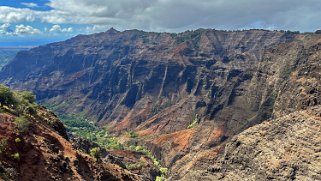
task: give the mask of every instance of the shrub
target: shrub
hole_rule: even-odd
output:
[[[138,134],[137,133],[133,131],[129,131],[128,133],[127,131],[127,135],[131,138],[137,138],[138,136]]]
[[[22,140],[20,138],[16,138],[15,141],[15,143],[20,143]]]
[[[30,92],[25,91],[21,92],[13,92],[14,97],[16,101],[16,107],[17,111],[21,114],[25,114],[34,115],[36,114],[37,107],[35,103],[35,96]]]
[[[102,145],[106,148],[108,149],[123,150],[124,148],[124,147],[116,138],[112,137],[113,138],[108,138],[106,141],[108,142],[104,144],[100,144]]]
[[[29,123],[27,118],[23,116],[22,117],[18,117],[14,120],[16,121],[14,121],[20,132],[22,132],[26,131],[29,126]]]
[[[159,169],[162,174],[166,174],[168,172],[168,168],[163,167],[159,167],[161,168]]]
[[[135,149],[135,151],[142,152],[146,151],[146,149],[142,146],[136,146]]]
[[[5,104],[6,106],[13,107],[10,105],[15,105],[16,102],[14,98],[13,94],[8,87],[5,86],[0,84],[0,105],[2,108]]]
[[[1,139],[0,142],[0,154],[4,152],[5,152],[5,151],[7,147],[7,139]]]
[[[97,159],[99,159],[101,157],[100,148],[99,147],[95,147],[95,148],[90,149],[90,155]]]
[[[137,164],[127,164],[125,165],[127,169],[132,170],[132,169],[136,169],[141,165]]]
[[[22,99],[26,101],[31,104],[35,103],[36,98],[34,94],[31,92],[27,91],[23,91],[18,93]]]
[[[37,112],[37,108],[35,106],[31,105],[27,106],[24,110],[24,113],[31,115],[35,115]]]
[[[190,129],[196,126],[199,122],[198,114],[196,114],[196,115],[190,124],[190,126],[189,124],[187,128]]]
[[[18,152],[14,154],[12,154],[12,158],[19,161],[20,159],[20,154]]]
[[[163,176],[157,176],[155,180],[156,181],[164,181],[165,180]]]

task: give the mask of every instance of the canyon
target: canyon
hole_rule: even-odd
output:
[[[297,136],[298,145],[289,146],[293,141],[283,137],[285,149],[292,149],[293,155],[302,155],[310,153],[308,149],[302,153],[298,150],[305,148],[313,150],[315,155],[320,155],[320,145],[317,138],[321,136],[320,126],[321,82],[321,34],[261,30],[227,31],[208,29],[201,29],[179,33],[158,33],[129,30],[121,32],[114,29],[105,32],[89,35],[80,35],[65,41],[45,45],[19,52],[13,60],[3,68],[0,74],[0,82],[16,90],[26,90],[34,92],[39,103],[48,104],[56,113],[75,113],[83,115],[98,126],[105,127],[121,141],[125,143],[135,142],[148,148],[164,167],[169,169],[167,176],[168,180],[196,180],[200,179],[217,180],[236,180],[240,178],[267,180],[273,177],[282,180],[296,178],[300,180],[317,179],[321,169],[318,164],[314,164],[312,155],[306,158],[307,162],[302,166],[291,167],[283,166],[284,170],[290,174],[273,172],[273,166],[278,170],[283,163],[299,164],[295,156],[285,158],[284,153],[277,150],[273,145],[285,132],[290,137]],[[128,140],[122,135],[127,131],[135,132],[139,137]],[[256,166],[270,171],[264,175]],[[262,157],[255,153],[247,154],[252,149],[261,153]],[[261,165],[259,163],[273,161],[273,165]],[[312,129],[316,137],[312,139],[309,133]],[[283,158],[275,158],[270,155],[278,155]],[[250,174],[247,168],[255,171]],[[312,172],[310,166],[317,170]],[[255,159],[247,164],[250,159]]]

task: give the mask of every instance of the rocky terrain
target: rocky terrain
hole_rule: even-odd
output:
[[[1,91],[0,98],[1,105],[0,112],[0,180],[22,180],[26,181],[37,180],[41,181],[52,180],[115,180],[142,180],[140,176],[135,175],[115,164],[109,163],[93,157],[81,151],[74,148],[68,138],[65,128],[55,115],[44,108],[35,106],[35,112],[20,112],[20,108],[24,106],[19,103],[15,108],[11,108],[11,106],[3,105],[2,101],[3,95]]]
[[[207,169],[200,170],[191,172],[185,176],[182,180],[268,180],[298,180],[302,181],[315,180],[321,180],[321,106],[313,107],[307,110],[295,112],[283,117],[268,121],[250,128],[238,135],[232,138],[230,142],[226,144],[224,154],[218,159]]]
[[[295,32],[257,30],[235,31],[225,31],[202,29],[175,34],[167,33],[151,33],[135,30],[121,32],[111,29],[106,32],[90,35],[80,35],[66,41],[50,44],[19,53],[0,73],[0,81],[15,89],[33,91],[37,96],[38,101],[52,106],[56,112],[79,113],[94,121],[101,126],[106,126],[124,142],[145,145],[160,160],[163,167],[169,168],[168,177],[175,180],[184,178],[187,173],[198,168],[207,168],[224,152],[225,146],[236,135],[250,127],[272,118],[277,119],[297,111],[308,109],[321,103],[321,68],[320,64],[321,48],[321,35],[312,33],[299,34]],[[139,136],[133,140],[123,139],[122,135],[124,131],[133,131]]]

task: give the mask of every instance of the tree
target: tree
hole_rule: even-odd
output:
[[[26,91],[21,91],[23,92],[19,92],[20,96],[25,100],[26,100],[30,103],[33,104],[34,103],[36,99],[34,94],[32,92]]]
[[[13,95],[13,94],[8,87],[0,84],[0,106],[3,107],[4,105],[12,107],[15,103],[15,99]]]

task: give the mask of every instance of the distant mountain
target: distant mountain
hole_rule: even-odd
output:
[[[294,32],[258,30],[234,31],[223,31],[208,29],[202,29],[180,33],[152,33],[135,30],[121,32],[111,29],[106,32],[90,35],[80,35],[66,41],[46,45],[21,52],[0,72],[0,81],[16,89],[31,90],[37,95],[38,101],[51,105],[56,111],[83,114],[100,125],[105,126],[116,135],[120,136],[126,131],[134,132],[139,137],[129,142],[146,145],[161,162],[163,166],[169,168],[170,176],[175,180],[181,179],[190,169],[209,167],[224,151],[224,146],[233,137],[250,127],[261,123],[266,120],[280,117],[321,104],[321,43],[321,34],[301,34]]]
[[[0,69],[2,69],[2,67],[6,65],[8,62],[12,60],[19,51],[27,50],[31,48],[27,47],[0,47]]]

